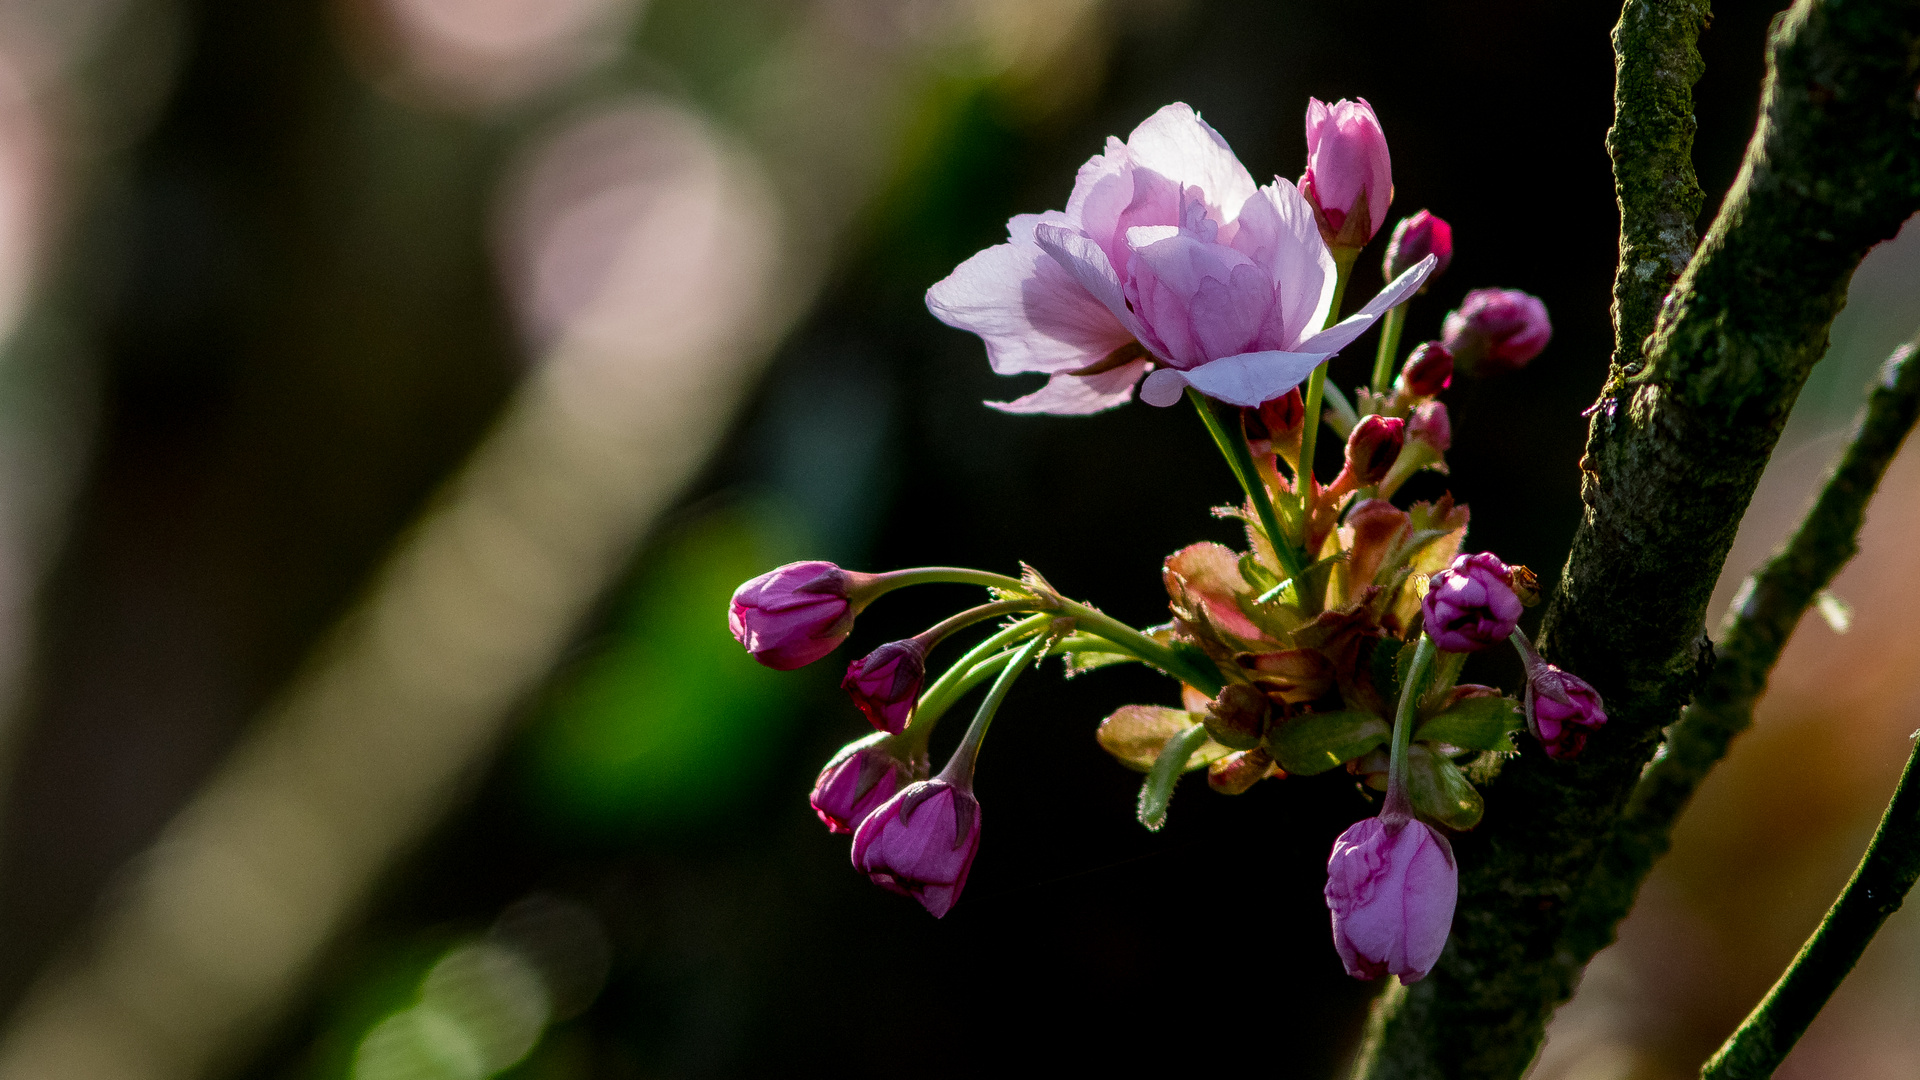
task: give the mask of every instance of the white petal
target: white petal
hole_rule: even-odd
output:
[[[1331,354],[1270,351],[1261,351],[1222,358],[1183,372],[1184,381],[1208,396],[1234,405],[1255,406],[1279,396],[1305,381],[1316,366]],[[1143,399],[1153,403],[1143,390]]]
[[[1044,413],[1060,415],[1087,415],[1123,404],[1131,397],[1133,387],[1145,371],[1148,362],[1142,358],[1106,372],[1088,376],[1055,375],[1041,389],[1010,402],[985,402],[988,406],[1004,412],[1021,414]]]
[[[1411,297],[1425,281],[1437,264],[1436,256],[1430,255],[1404,272],[1352,316],[1300,343],[1298,347],[1302,352],[1320,352],[1325,355],[1336,353],[1364,333],[1375,321],[1389,310]]]
[[[1131,337],[1140,337],[1138,324],[1127,307],[1119,278],[1105,252],[1093,241],[1079,232],[1049,223],[1042,223],[1035,228],[1035,239],[1039,247],[1126,327]]]
[[[1131,339],[1134,335],[1053,258],[1030,240],[1019,240],[980,251],[927,292],[928,309],[944,323],[982,336],[993,368],[999,374],[1070,369],[1092,363]],[[1012,230],[1017,237],[1031,233],[1032,221],[1016,220]]]
[[[1200,186],[1210,203],[1219,208],[1225,221],[1237,216],[1243,203],[1254,194],[1256,184],[1222,137],[1185,103],[1174,103],[1160,109],[1130,133],[1127,146],[1135,164],[1161,174],[1182,187]]]

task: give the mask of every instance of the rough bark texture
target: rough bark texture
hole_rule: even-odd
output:
[[[1729,612],[1716,648],[1715,667],[1668,736],[1665,752],[1640,778],[1587,887],[1580,893],[1563,936],[1561,954],[1570,978],[1612,940],[1616,924],[1628,913],[1651,866],[1669,849],[1671,828],[1702,780],[1727,751],[1730,742],[1749,726],[1756,704],[1791,634],[1819,594],[1858,551],[1858,537],[1868,504],[1885,472],[1920,415],[1920,342],[1903,345],[1889,361],[1848,446],[1811,509],[1785,545],[1749,578],[1736,610]]]
[[[1611,721],[1576,763],[1553,763],[1532,746],[1486,786],[1487,822],[1456,842],[1462,890],[1452,941],[1432,977],[1384,999],[1357,1071],[1363,1076],[1418,1080],[1519,1077],[1537,1051],[1546,1021],[1573,986],[1558,947],[1575,885],[1587,882],[1611,827],[1640,773],[1711,660],[1703,619],[1713,584],[1781,426],[1842,305],[1852,272],[1871,245],[1891,237],[1920,200],[1920,0],[1801,0],[1773,28],[1760,121],[1739,175],[1705,240],[1667,300],[1638,370],[1623,356],[1593,417],[1583,468],[1584,517],[1542,631],[1543,653],[1593,682],[1607,698]],[[1649,227],[1642,216],[1662,206],[1658,192],[1629,191],[1632,167],[1620,171],[1629,234]],[[1620,110],[1671,109],[1682,99],[1669,95],[1644,104],[1622,97]],[[1623,74],[1646,63],[1624,35]],[[1620,316],[1633,318],[1642,292],[1629,288]],[[1650,119],[1643,132],[1681,121]]]

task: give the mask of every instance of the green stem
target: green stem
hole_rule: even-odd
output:
[[[912,714],[906,734],[918,740],[917,746],[923,747],[934,726],[947,709],[985,676],[969,679],[974,669],[985,663],[992,663],[989,657],[1014,642],[1040,632],[1056,617],[1050,613],[1040,613],[1013,623],[981,642],[955,662],[923,693]]]
[[[1408,792],[1408,757],[1411,738],[1418,716],[1419,701],[1427,677],[1436,657],[1437,650],[1431,637],[1423,633],[1416,646],[1405,684],[1401,687],[1392,736],[1387,790],[1381,816],[1412,817],[1412,807]]]
[[[954,754],[940,774],[950,781],[965,783],[971,782],[981,744],[994,717],[1014,682],[1048,641],[1048,635],[1042,633],[1032,638],[1006,661],[987,696],[981,704]]]
[[[1385,395],[1389,390],[1394,373],[1394,365],[1406,315],[1407,304],[1403,303],[1389,310],[1383,320],[1381,334],[1372,375],[1372,387],[1375,395]]]
[[[967,568],[949,567],[920,567],[872,575],[872,583],[864,590],[863,603],[896,589],[919,584],[940,583],[968,584],[1031,595],[1033,591],[1032,587],[1019,579],[995,573]]]
[[[1314,472],[1314,457],[1325,389],[1327,362],[1322,361],[1309,376],[1305,398],[1305,416],[1296,485],[1303,522],[1311,522],[1317,484]],[[1352,267],[1359,253],[1358,249],[1334,248],[1332,252],[1336,263],[1336,280],[1333,298],[1322,329],[1337,323]]]
[[[1341,438],[1346,438],[1358,424],[1360,417],[1354,406],[1339,389],[1337,385],[1327,382],[1322,386],[1328,414],[1327,422]]]
[[[1754,1080],[1770,1077],[1854,965],[1887,917],[1900,906],[1920,873],[1920,745],[1915,745],[1891,801],[1853,877],[1808,941],[1768,994],[1702,1069],[1702,1080]]]
[[[1062,598],[1055,617],[1070,617],[1077,627],[1117,645],[1124,651],[1211,696],[1217,695],[1224,684],[1217,670],[1193,664],[1172,648],[1125,624],[1089,606]]]
[[[1245,440],[1228,431],[1205,396],[1189,387],[1187,394],[1253,507],[1268,538],[1289,579],[1303,582],[1304,562],[1282,528],[1265,485],[1256,468]]]
[[[992,602],[959,612],[940,622],[917,636],[926,639],[927,648],[931,648],[955,632],[998,616],[1036,610],[1036,601],[1031,598],[1017,598]]]

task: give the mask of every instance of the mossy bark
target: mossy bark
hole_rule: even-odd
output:
[[[1703,616],[1734,533],[1808,371],[1822,353],[1854,269],[1871,245],[1891,237],[1920,203],[1920,0],[1800,0],[1773,28],[1759,124],[1740,172],[1703,243],[1662,303],[1643,347],[1633,337],[1659,281],[1641,273],[1641,240],[1685,216],[1691,174],[1673,168],[1687,150],[1697,4],[1633,1],[1623,11],[1614,148],[1624,221],[1616,364],[1593,415],[1582,467],[1585,513],[1540,636],[1544,654],[1593,682],[1607,698],[1610,722],[1576,763],[1555,763],[1531,746],[1486,786],[1487,820],[1456,841],[1462,890],[1451,943],[1430,978],[1382,999],[1357,1075],[1402,1080],[1517,1078],[1536,1054],[1551,1011],[1570,994],[1577,972],[1560,951],[1571,897],[1587,881],[1628,794],[1712,659]],[[1642,154],[1667,163],[1643,170]]]

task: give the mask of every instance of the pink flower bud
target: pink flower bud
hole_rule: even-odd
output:
[[[1607,718],[1600,695],[1590,684],[1554,665],[1540,661],[1529,666],[1529,676],[1524,701],[1529,730],[1540,741],[1550,757],[1560,760],[1572,759],[1580,753],[1589,734],[1604,725]]]
[[[1398,377],[1399,388],[1404,396],[1415,398],[1432,398],[1451,385],[1454,366],[1453,354],[1439,341],[1429,341],[1421,344],[1413,351]]]
[[[1451,430],[1449,414],[1444,404],[1438,401],[1427,401],[1415,407],[1407,422],[1407,440],[1424,444],[1443,454],[1451,447]]]
[[[1545,348],[1553,334],[1545,304],[1538,298],[1518,290],[1482,289],[1469,292],[1459,308],[1447,314],[1443,324],[1443,341],[1454,357],[1456,366],[1470,375],[1495,374],[1522,368]]]
[[[1322,235],[1329,246],[1361,248],[1384,226],[1392,196],[1391,166],[1387,144],[1375,113],[1364,98],[1354,102],[1342,100],[1330,106],[1311,98],[1305,119],[1309,160],[1299,188],[1313,207]]]
[[[972,791],[943,776],[909,785],[865,818],[856,829],[852,849],[852,864],[882,887],[917,899],[932,915],[942,918],[959,898],[978,848],[980,832],[980,807]]]
[[[883,733],[875,733],[845,746],[824,767],[808,800],[821,821],[834,833],[852,834],[862,821],[906,785],[925,776],[928,768],[924,755],[912,760],[904,756],[897,740]]]
[[[1430,254],[1436,256],[1437,264],[1428,277],[1428,286],[1448,268],[1453,252],[1451,225],[1424,209],[1411,216],[1402,219],[1393,231],[1383,263],[1383,269],[1387,280],[1391,280]]]
[[[1355,823],[1336,840],[1329,862],[1325,895],[1331,914],[1334,942],[1348,975],[1367,980],[1386,974],[1398,975],[1402,983],[1416,982],[1431,971],[1446,944],[1457,899],[1457,868],[1448,841],[1425,823],[1408,818],[1393,820],[1384,815]]]
[[[1433,576],[1423,603],[1424,629],[1440,650],[1451,652],[1474,652],[1508,640],[1525,607],[1512,586],[1510,568],[1491,552],[1458,556],[1448,568]]]
[[[792,670],[820,659],[839,645],[851,631],[855,612],[851,598],[855,576],[826,561],[804,561],[787,564],[744,583],[732,595],[728,623],[735,638],[762,664],[780,670]]]
[[[1364,417],[1354,428],[1347,443],[1345,473],[1351,475],[1354,487],[1376,485],[1385,477],[1402,450],[1405,440],[1405,423],[1400,419],[1375,414]]]
[[[904,729],[924,682],[927,646],[916,637],[885,644],[851,663],[841,685],[877,730],[897,735]]]
[[[1278,397],[1262,403],[1254,413],[1272,441],[1283,442],[1298,435],[1303,426],[1305,418],[1305,407],[1301,391],[1297,387]]]

